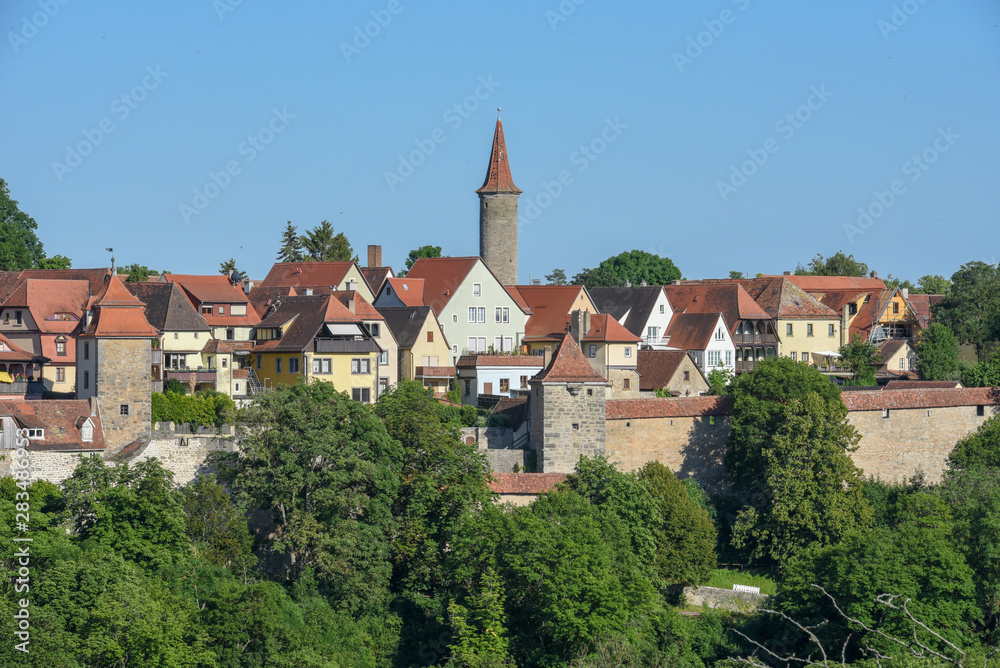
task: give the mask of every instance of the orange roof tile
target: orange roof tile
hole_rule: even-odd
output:
[[[532,381],[545,382],[594,383],[608,384],[607,380],[598,373],[594,369],[584,356],[579,346],[570,334],[566,332],[548,367],[533,377]]]
[[[542,367],[544,361],[542,356],[536,355],[461,355],[456,365],[458,367],[504,366],[517,367]]]
[[[489,484],[490,489],[495,493],[513,495],[539,495],[555,490],[558,485],[566,481],[567,475],[559,473],[504,473],[492,472]]]
[[[883,279],[870,277],[822,276],[789,275],[784,277],[791,281],[799,287],[809,293],[820,293],[840,291],[867,291],[884,289],[885,285]]]
[[[614,343],[639,343],[641,338],[633,334],[611,316],[604,314],[595,314],[590,317],[590,330],[582,337],[582,341],[598,341]]]
[[[731,334],[742,319],[756,320],[773,318],[754,301],[740,284],[726,284],[688,284],[664,286],[664,290],[674,313],[722,313]]]
[[[387,278],[386,282],[396,296],[405,306],[410,307],[423,306],[424,278]]]
[[[0,334],[0,362],[7,363],[18,363],[29,362],[39,357],[22,349],[1,333]]]
[[[878,390],[871,390],[844,392],[841,396],[849,411],[870,411],[886,409],[921,409],[928,408],[991,405],[997,404],[996,388],[952,388],[954,389]]]
[[[364,320],[375,320],[384,321],[384,317],[359,293],[355,291],[336,291],[331,293],[341,304],[349,309],[349,305],[352,299],[354,302],[354,309],[353,313],[358,317]]]
[[[28,451],[102,451],[106,449],[100,413],[97,409],[93,416],[89,400],[62,400],[4,401],[0,400],[0,415],[12,417],[25,427],[44,429],[44,439],[29,440]],[[94,426],[91,442],[83,441],[80,429],[87,419],[91,420]]]
[[[515,193],[519,194],[523,192],[513,184],[505,142],[502,123],[498,115],[492,148],[486,177],[482,186],[475,192],[480,193]]]
[[[678,313],[673,316],[665,334],[669,339],[667,344],[671,347],[687,351],[705,350],[711,342],[721,317],[725,326],[724,315],[717,313]]]
[[[335,288],[341,285],[348,272],[357,264],[350,261],[311,262],[302,262],[275,263],[260,285],[264,287],[284,286],[289,287],[309,287],[324,286]]]
[[[631,399],[607,400],[606,405],[606,419],[610,420],[681,417],[698,417],[712,415],[729,415],[732,411],[732,396],[703,396],[697,397]]]
[[[117,275],[111,275],[102,291],[93,301],[94,316],[89,326],[81,336],[109,338],[158,338],[160,332],[149,324],[145,317],[143,303],[124,287],[121,277]]]
[[[559,339],[565,333],[571,310],[584,287],[572,285],[562,286],[524,286],[504,286],[507,291],[522,307],[530,315],[525,326],[525,337],[539,337]],[[592,311],[596,312],[596,305]]]
[[[439,258],[421,258],[417,259],[407,274],[407,279],[419,278],[424,280],[423,300],[425,305],[430,306],[438,316],[473,268],[480,261],[480,257],[443,257]]]

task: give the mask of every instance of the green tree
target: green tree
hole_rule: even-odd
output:
[[[943,295],[947,293],[951,286],[951,281],[943,276],[937,275],[926,275],[919,278],[918,283],[918,293],[929,294],[938,294]]]
[[[731,270],[728,275],[731,280],[737,280],[744,279],[745,277],[744,273],[739,271]]]
[[[240,276],[241,272],[238,269],[234,258],[231,258],[221,263],[220,262],[219,273],[225,275],[229,275],[235,272]]]
[[[184,512],[174,488],[172,473],[163,468],[157,458],[143,460],[132,465],[106,465],[101,458],[82,458],[71,477],[62,483],[66,509],[77,535],[83,540],[91,540],[114,550],[128,560],[152,570],[169,565],[188,556],[190,548],[185,532]]]
[[[594,269],[584,269],[573,278],[573,285],[584,285],[589,288],[596,287],[617,287],[625,285],[627,281],[637,286],[644,281],[649,285],[665,285],[681,278],[681,272],[670,259],[639,250],[631,250],[604,260]]]
[[[305,255],[304,260],[317,261],[351,261],[354,255],[352,247],[343,232],[335,233],[334,228],[328,221],[324,220],[316,227],[308,231],[300,239]]]
[[[275,261],[283,263],[290,262],[303,262],[304,256],[301,237],[297,234],[297,230],[296,226],[292,225],[291,221],[287,221],[286,227],[282,235],[281,245]]]
[[[553,269],[552,273],[546,275],[545,279],[548,285],[567,285],[567,278],[564,270],[559,268]]]
[[[963,265],[952,277],[950,288],[941,301],[931,307],[934,320],[949,327],[961,343],[974,345],[978,356],[983,359],[988,343],[995,341],[1000,333],[1000,268],[977,260]]]
[[[654,528],[657,550],[655,565],[662,582],[674,584],[698,584],[708,579],[717,565],[716,549],[716,530],[705,509],[693,500],[686,487],[670,470],[657,461],[650,461],[639,471],[638,478],[648,484],[660,512],[660,523]]]
[[[846,383],[857,386],[876,386],[876,369],[881,363],[881,355],[877,346],[871,342],[865,341],[856,333],[849,343],[843,346],[839,350],[842,365],[850,369],[854,376]]]
[[[1000,416],[995,414],[980,425],[976,430],[957,442],[948,457],[949,470],[953,473],[962,470],[985,468],[1000,470]]]
[[[151,276],[155,276],[161,273],[170,273],[168,272],[158,272],[144,265],[135,263],[119,267],[119,273],[127,275],[127,282],[137,282],[148,281]]]
[[[0,178],[0,270],[15,271],[37,267],[45,257],[43,246],[36,234],[37,226],[35,220],[20,210],[17,202],[10,197],[10,193],[7,182]]]
[[[919,289],[911,281],[897,278],[889,274],[883,281],[887,288],[892,289],[906,289],[911,293],[918,293]]]
[[[506,628],[505,598],[503,583],[492,568],[488,568],[480,580],[478,590],[470,596],[468,608],[453,601],[449,604],[448,611],[456,640],[450,645],[451,657],[447,665],[450,668],[502,668],[513,665],[508,653],[509,641]]]
[[[69,269],[72,265],[71,259],[62,255],[58,255],[48,258],[44,258],[38,262],[37,268],[42,269]]]
[[[827,258],[818,253],[809,263],[805,269],[800,263],[794,272],[798,275],[837,276],[865,277],[869,275],[869,268],[867,264],[858,261],[851,255],[845,255],[842,250]]]
[[[961,365],[959,359],[959,344],[957,339],[948,327],[939,323],[931,323],[925,330],[922,337],[916,347],[918,357],[916,367],[917,372],[922,380],[957,380],[961,374]]]
[[[442,248],[440,246],[426,245],[410,251],[405,262],[405,268],[400,271],[399,276],[405,276],[412,267],[416,260],[423,258],[436,258],[441,257]]]
[[[721,367],[713,369],[709,372],[707,379],[709,383],[710,387],[708,395],[722,395],[729,394],[729,386],[734,376],[733,371],[727,368]]]
[[[249,532],[246,519],[233,504],[229,496],[217,482],[214,475],[201,476],[181,489],[181,502],[185,513],[187,534],[207,563],[230,568],[244,576],[257,565],[252,553],[253,539]]]
[[[295,582],[307,570],[313,573],[321,591],[336,605],[355,612],[376,609],[385,604],[391,571],[389,539],[395,528],[391,506],[398,490],[403,451],[368,406],[355,402],[326,382],[277,387],[242,411],[236,427],[240,453],[220,456],[220,469],[225,472],[242,507],[270,510],[275,526],[273,537],[265,541],[265,553],[281,557],[287,578]]]
[[[839,658],[843,646],[849,662],[867,655],[862,648],[866,645],[884,654],[900,657],[901,647],[876,633],[864,631],[854,624],[847,624],[834,608],[831,600],[813,585],[819,584],[825,588],[845,613],[884,633],[903,639],[916,637],[912,624],[902,611],[878,604],[876,598],[887,593],[897,597],[896,606],[908,599],[907,607],[916,617],[960,646],[965,645],[979,616],[975,603],[976,587],[971,570],[955,547],[950,508],[940,497],[919,492],[902,496],[894,509],[890,527],[851,533],[835,544],[815,544],[789,564],[777,602],[778,609],[806,626],[826,620],[816,631],[827,647],[835,647]],[[787,642],[804,647],[808,639],[801,635]],[[918,637],[925,642],[934,642],[927,634],[917,630]]]
[[[992,357],[970,365],[963,367],[961,371],[961,381],[964,386],[969,387],[1000,387],[1000,355],[995,353]]]
[[[860,436],[847,421],[847,411],[837,386],[811,366],[799,364],[785,357],[774,357],[758,363],[753,373],[737,377],[731,385],[734,405],[724,462],[729,472],[747,496],[749,506],[739,513],[732,543],[755,558],[765,557],[783,563],[810,543],[833,543],[850,531],[870,525],[873,513],[861,494],[861,476],[848,454],[855,448]]]

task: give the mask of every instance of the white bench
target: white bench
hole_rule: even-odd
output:
[[[733,590],[739,592],[749,593],[756,594],[760,594],[760,588],[758,587],[737,584],[733,584]]]

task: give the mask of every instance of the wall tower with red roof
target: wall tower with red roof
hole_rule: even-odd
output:
[[[518,281],[517,263],[518,259],[518,197],[523,191],[513,184],[498,107],[498,118],[486,178],[483,185],[476,191],[480,199],[480,256],[497,277],[502,285],[516,285]]]

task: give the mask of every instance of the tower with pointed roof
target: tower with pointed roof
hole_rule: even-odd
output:
[[[610,383],[592,367],[571,334],[567,332],[552,359],[539,374],[530,379],[530,425],[531,441],[536,451],[539,473],[572,473],[581,456],[593,457],[605,455],[606,445],[606,400]]]
[[[518,255],[518,198],[522,191],[513,183],[498,107],[498,118],[486,177],[483,185],[476,191],[480,199],[480,255],[503,285],[516,285],[518,277],[517,265]]]
[[[143,303],[130,292],[116,273],[108,276],[104,285],[87,303],[77,339],[77,397],[83,399],[96,398],[100,406],[107,451],[113,453],[135,441],[148,436],[151,424],[152,341],[159,338],[160,332],[149,323],[145,316]]]

